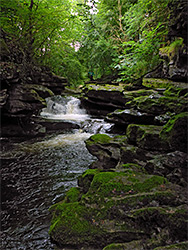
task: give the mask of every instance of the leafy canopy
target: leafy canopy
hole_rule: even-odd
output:
[[[105,75],[113,74],[118,72],[121,81],[129,82],[140,77],[160,63],[159,51],[165,42],[168,31],[168,25],[170,12],[168,6],[172,0],[67,0],[1,0],[1,25],[6,34],[21,45],[31,58],[33,58],[40,63],[48,66],[57,74],[67,77],[70,83],[75,85],[87,78],[87,71],[93,71],[95,78]]]

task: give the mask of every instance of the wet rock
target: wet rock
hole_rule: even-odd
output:
[[[138,240],[139,241],[134,241],[127,243],[113,243],[109,245],[102,249],[105,250],[134,250],[132,249],[137,250],[144,250],[143,243],[142,241]]]
[[[60,95],[64,92],[65,88],[67,85],[67,79],[63,77],[57,76],[53,74],[52,75],[50,71],[48,74],[41,73],[40,80],[40,85],[41,85],[47,88],[52,91],[55,95]]]
[[[125,139],[126,138],[122,137],[121,142],[117,140],[118,141],[112,139],[110,136],[103,134],[99,134],[92,136],[87,140],[86,141],[86,146],[90,153],[97,157],[98,158],[97,167],[97,168],[102,169],[108,169],[113,168],[118,164],[120,156],[120,146],[119,146]],[[92,167],[93,169],[95,166],[95,164],[93,164]]]
[[[14,84],[9,90],[9,97],[6,104],[5,109],[7,112],[7,114],[14,114],[19,113],[17,114],[32,113],[34,109],[35,110],[38,110],[44,107],[45,107],[45,100],[39,96],[39,95],[36,90],[36,86],[29,85],[25,84],[18,84],[20,85]],[[45,91],[49,93],[46,89],[44,92],[45,94]],[[41,92],[43,91],[41,90],[40,90]]]
[[[137,111],[139,110],[130,109],[126,109],[124,110],[117,110],[112,113],[108,114],[108,116],[106,120],[114,123],[117,125],[124,125],[125,127],[131,123],[142,124],[153,124],[155,116],[154,115],[141,112]]]
[[[178,250],[176,249],[181,250],[186,250],[188,247],[188,243],[186,240],[185,242],[181,242],[176,244],[168,245],[155,248],[154,250],[168,250],[166,249],[171,250]]]
[[[150,151],[149,153],[147,150],[146,150],[139,148],[139,147],[127,144],[127,145],[122,146],[120,150],[120,161],[118,161],[122,164],[133,163],[138,164],[142,166],[145,166],[146,162],[149,160],[153,159],[153,155],[155,155],[155,153]]]
[[[127,132],[126,134],[128,139],[128,143],[135,145],[143,149],[154,151],[169,151],[169,147],[168,143],[164,140],[161,139],[159,135],[162,128],[161,126],[149,125],[142,125],[130,124],[127,128]]]
[[[167,112],[172,112],[179,113],[185,111],[187,108],[187,102],[184,98],[178,97],[172,97],[162,96],[158,94],[154,95],[151,95],[147,97],[143,96],[136,98],[133,101],[129,102],[129,106],[137,109],[142,112],[144,112],[152,114],[156,116],[159,115],[164,114]]]
[[[128,242],[133,245],[139,242],[140,249],[145,249],[146,241],[153,237],[158,239],[163,236],[165,227],[165,234],[171,242],[175,242],[181,234],[181,240],[186,239],[186,234],[181,231],[186,229],[185,219],[186,215],[185,196],[184,189],[167,182],[165,178],[144,173],[140,167],[135,165],[130,164],[122,171],[105,172],[97,169],[89,169],[79,178],[80,194],[75,196],[74,202],[70,202],[70,194],[61,202],[52,206],[50,210],[53,216],[52,223],[50,229],[50,235],[53,240],[61,246],[78,247],[85,249],[88,247],[93,247],[93,249],[102,249],[106,246],[115,242],[126,244]],[[149,242],[150,246],[155,244]],[[83,189],[86,184],[87,188]]]
[[[9,124],[2,125],[1,130],[1,136],[10,138],[14,138],[15,137],[20,138],[20,140],[24,140],[28,139],[28,137],[42,136],[45,135],[46,131],[46,128],[39,124],[35,124],[29,123],[22,121],[22,118],[19,118],[18,122],[14,124]]]
[[[100,85],[94,84],[96,85],[86,85],[86,86],[83,91],[84,91],[84,96],[82,99],[82,104],[83,106],[88,112],[89,113],[93,115],[105,115],[110,112],[115,110],[115,109],[124,107],[124,105],[126,101],[122,92],[123,92],[123,88],[122,86],[112,85]]]
[[[46,133],[48,133],[56,131],[61,131],[73,129],[79,129],[80,127],[77,123],[73,122],[63,121],[61,120],[47,119],[36,117],[32,117],[32,119],[35,123],[39,124],[43,127],[45,128]]]
[[[153,156],[153,159],[148,161],[145,167],[145,168],[149,174],[153,173],[154,174],[163,176],[167,178],[170,182],[178,184],[186,187],[188,178],[188,155],[185,153],[177,151],[175,151],[175,152]]]
[[[172,117],[168,122],[163,128],[160,133],[160,139],[167,141],[169,145],[172,150],[178,150],[186,153],[187,151],[187,132],[188,112],[184,112]]]

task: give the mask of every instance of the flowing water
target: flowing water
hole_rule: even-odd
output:
[[[1,228],[1,249],[9,250],[20,250],[24,249],[47,250],[58,249],[55,245],[51,243],[48,233],[51,217],[48,209],[52,205],[63,199],[65,192],[74,186],[77,186],[77,179],[89,166],[95,159],[87,150],[84,141],[93,134],[98,133],[104,133],[108,131],[112,125],[104,122],[102,119],[93,119],[86,114],[85,110],[81,109],[79,99],[72,97],[63,98],[61,95],[47,99],[47,108],[42,110],[41,116],[46,119],[50,119],[73,122],[79,125],[80,129],[73,130],[66,133],[53,134],[47,135],[43,139],[37,138],[25,142],[8,144],[2,148],[2,214],[1,219],[2,223]]]

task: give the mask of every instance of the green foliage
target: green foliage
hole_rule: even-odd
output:
[[[183,38],[179,37],[181,38],[178,38],[174,41],[168,46],[161,48],[160,49],[160,53],[163,55],[165,55],[169,57],[169,59],[173,59],[173,58],[178,52],[181,47],[182,47],[183,43]]]
[[[169,1],[160,1],[162,0],[152,1],[138,0],[138,2],[129,9],[124,15],[123,22],[126,28],[127,40],[123,44],[123,52],[115,62],[115,68],[118,68],[122,76],[120,80],[131,82],[145,74],[152,69],[156,67],[159,63],[159,49],[165,41],[165,37],[167,33],[168,15],[169,11],[167,5]]]
[[[105,75],[114,74],[118,72],[120,76],[119,81],[130,82],[140,77],[159,64],[159,50],[163,53],[173,56],[182,45],[183,41],[178,39],[168,46],[164,47],[167,32],[170,13],[168,5],[172,0],[157,0],[153,1],[143,0],[110,0],[92,1],[93,5],[88,5],[88,1],[82,0],[73,1],[69,0],[45,0],[41,1],[33,0],[1,0],[1,24],[2,28],[9,37],[19,43],[29,56],[44,65],[48,66],[57,74],[67,77],[70,84],[76,86],[86,79],[88,71],[94,71],[94,78],[98,78]]]
[[[69,82],[75,84],[76,81],[80,82],[82,79],[82,68],[79,61],[75,55],[76,52],[74,46],[81,35],[82,26],[79,19],[74,15],[75,8],[75,4],[68,0],[63,1],[59,0],[45,0],[41,1],[31,0],[12,0],[8,1],[4,0],[1,3],[1,22],[2,28],[6,34],[20,44],[20,45],[29,57],[36,60],[40,63],[48,66],[56,73],[58,73],[68,78]]]

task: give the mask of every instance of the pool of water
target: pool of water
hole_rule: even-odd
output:
[[[27,250],[31,249],[40,250],[46,250],[59,249],[50,240],[48,233],[50,225],[51,216],[49,212],[49,207],[57,202],[62,200],[66,192],[72,187],[77,186],[77,179],[89,166],[95,159],[87,150],[85,144],[85,140],[95,133],[103,133],[110,129],[112,125],[105,122],[101,119],[93,119],[87,115],[85,111],[79,107],[80,103],[78,99],[72,97],[64,98],[60,96],[47,99],[47,108],[41,111],[41,116],[46,119],[77,121],[81,129],[74,130],[64,133],[47,135],[42,138],[36,138],[20,143],[3,143],[1,155],[2,161],[1,176],[2,174],[1,193],[1,202],[2,206],[1,219],[2,223],[1,228],[1,249],[6,250]]]

